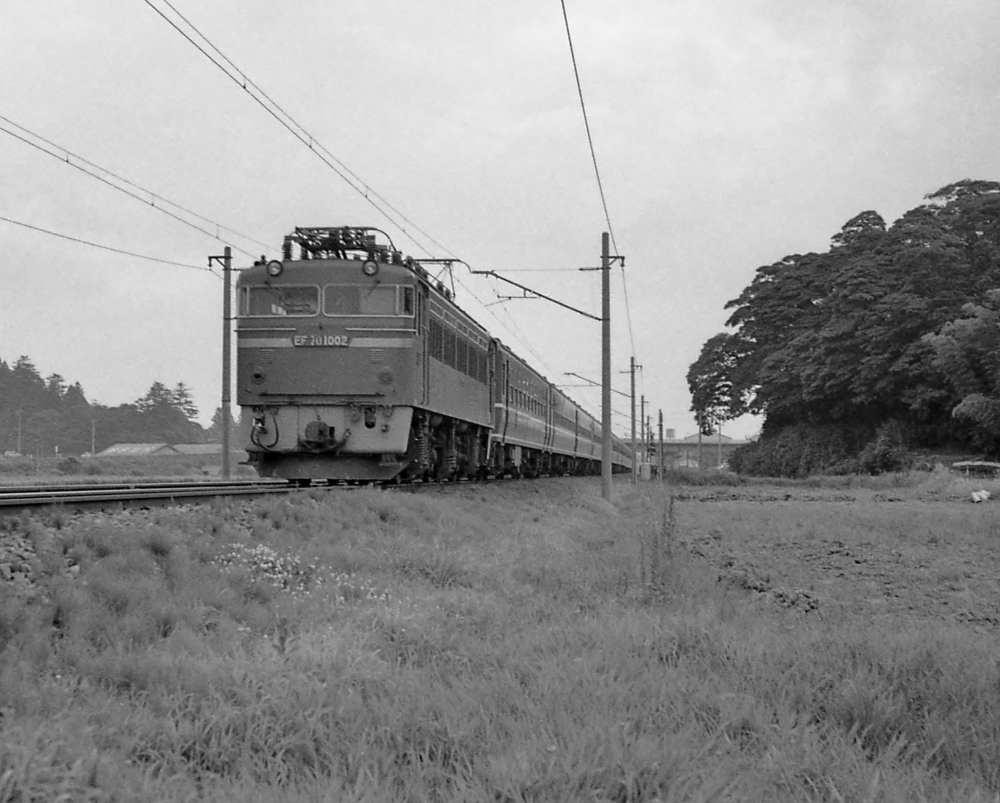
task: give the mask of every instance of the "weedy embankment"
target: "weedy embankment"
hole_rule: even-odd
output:
[[[1000,790],[1000,680],[994,647],[974,630],[932,621],[852,618],[844,609],[780,604],[783,598],[735,583],[706,543],[752,537],[746,501],[708,503],[678,498],[671,509],[669,488],[617,486],[614,506],[601,502],[595,482],[549,480],[457,489],[450,495],[408,495],[366,491],[152,512],[8,522],[4,526],[31,540],[36,556],[31,590],[0,588],[0,803],[42,799],[107,800],[314,801],[323,800],[418,801],[992,800]],[[795,526],[779,516],[771,526]]]

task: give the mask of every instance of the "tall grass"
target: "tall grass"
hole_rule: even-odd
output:
[[[549,481],[490,489],[458,488],[451,498],[362,491],[187,510],[76,519],[44,532],[54,553],[74,559],[82,570],[72,579],[54,561],[37,575],[44,594],[29,601],[0,590],[4,643],[0,656],[0,803],[37,799],[122,800],[618,801],[991,800],[1000,792],[1000,686],[995,647],[972,633],[938,626],[904,627],[800,618],[718,582],[716,572],[679,546],[698,511],[671,508],[670,489],[618,487],[615,506],[601,502],[592,483]]]

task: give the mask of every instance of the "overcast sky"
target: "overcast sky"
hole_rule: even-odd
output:
[[[459,257],[479,270],[494,270],[597,315],[600,311],[600,274],[573,270],[599,264],[601,232],[606,230],[558,0],[428,0],[170,1],[229,59],[371,189],[366,200],[179,34],[151,6],[181,22],[162,0],[3,0],[0,23],[0,115],[87,160],[269,248],[224,231],[242,268],[260,253],[276,256],[283,236],[296,226],[371,225],[387,230],[404,253]],[[725,327],[725,304],[752,280],[756,268],[789,254],[824,250],[843,223],[862,210],[875,209],[891,222],[931,192],[962,178],[1000,180],[1000,2],[986,0],[565,0],[615,243],[627,262],[613,273],[613,350],[616,388],[627,392],[630,353],[641,362],[640,391],[680,436],[694,432],[685,375],[705,340]],[[0,220],[0,358],[10,363],[27,353],[41,373],[81,382],[90,400],[112,406],[135,400],[155,381],[191,386],[205,424],[220,401],[222,281],[201,268],[224,244],[158,211],[147,194],[141,203],[30,145],[0,131],[0,216],[81,240],[196,267],[177,267],[104,251]],[[458,302],[556,383],[579,384],[567,371],[600,380],[600,325],[540,300],[497,301],[515,290],[457,269]],[[409,235],[375,208],[373,192],[406,217]],[[573,387],[568,392],[598,415],[600,391]],[[760,424],[751,418],[728,425],[727,434],[750,436]],[[626,433],[628,417],[615,415],[615,430]],[[0,125],[39,145],[40,141],[0,120]],[[616,395],[615,410],[628,413],[628,400]]]

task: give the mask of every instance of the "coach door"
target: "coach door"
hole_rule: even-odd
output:
[[[420,283],[417,287],[416,300],[416,325],[420,349],[417,356],[418,365],[417,372],[419,376],[420,388],[416,395],[423,407],[429,404],[430,379],[430,349],[428,303],[428,287]]]
[[[545,449],[549,451],[553,450],[555,435],[554,418],[555,390],[553,386],[545,384],[545,407],[544,411],[545,429]]]

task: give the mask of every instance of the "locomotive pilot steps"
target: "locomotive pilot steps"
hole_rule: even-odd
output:
[[[352,481],[475,478],[484,476],[600,473],[601,424],[457,307],[448,290],[415,261],[378,242],[375,228],[298,228],[284,240],[283,259],[257,263],[242,272],[237,284],[237,400],[242,409],[243,439],[257,473],[302,482],[319,479]],[[630,467],[628,449],[616,438],[613,451],[616,471]]]

